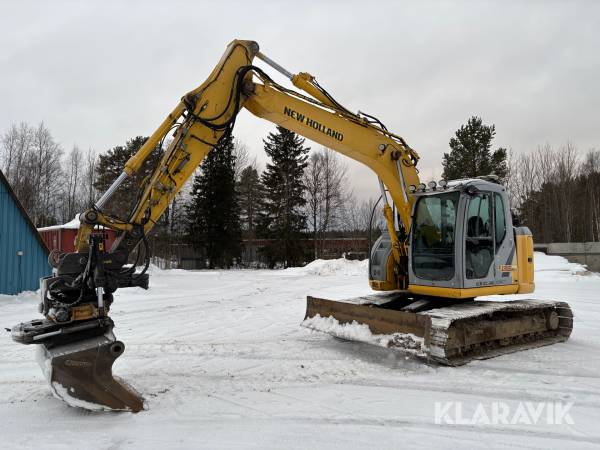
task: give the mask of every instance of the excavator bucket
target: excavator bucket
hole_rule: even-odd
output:
[[[23,343],[39,343],[37,355],[38,361],[54,394],[69,405],[90,410],[112,410],[138,412],[144,409],[144,400],[133,388],[112,374],[113,363],[124,351],[125,347],[123,343],[117,340],[112,332],[112,320],[107,319],[88,321],[70,328],[60,328],[55,324],[42,320],[23,323],[12,329],[13,340]]]
[[[455,366],[465,364],[475,359],[486,359],[509,353],[566,341],[571,334],[573,323],[573,314],[568,304],[563,302],[530,300],[522,300],[505,302],[483,301],[422,300],[414,300],[404,293],[374,295],[337,301],[308,297],[306,314],[303,326],[349,340],[358,340],[404,350],[416,356],[445,365]]]

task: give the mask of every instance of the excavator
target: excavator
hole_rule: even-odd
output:
[[[114,323],[109,314],[116,290],[131,287],[148,288],[150,252],[147,236],[188,179],[211,150],[232,131],[238,113],[244,108],[253,114],[369,166],[378,177],[385,228],[370,250],[369,284],[376,294],[339,301],[308,297],[304,326],[334,333],[346,326],[367,326],[373,335],[389,335],[388,346],[415,351],[435,364],[455,365],[567,340],[572,330],[573,315],[568,304],[560,301],[512,300],[475,300],[481,296],[531,293],[534,289],[533,240],[530,230],[513,221],[506,190],[493,176],[422,183],[417,170],[419,155],[402,137],[389,131],[377,117],[345,108],[308,73],[293,74],[262,53],[256,41],[233,40],[206,81],[185,95],[134,156],[128,160],[119,176],[93,206],[79,215],[81,224],[72,253],[51,253],[49,260],[54,274],[41,280],[40,318],[15,325],[11,330],[12,340],[24,344],[37,344],[39,362],[54,394],[74,407],[138,412],[144,409],[144,399],[131,385],[112,374],[112,365],[126,348],[113,334]],[[159,163],[140,185],[138,197],[126,220],[106,212],[106,204],[125,180],[137,174],[148,157],[158,149],[164,149]],[[297,90],[284,87],[253,63],[255,57],[290,80]],[[104,229],[116,230],[118,237],[111,248],[105,248]],[[337,326],[321,327],[323,321],[333,321]],[[169,144],[164,146],[166,136],[173,136]]]

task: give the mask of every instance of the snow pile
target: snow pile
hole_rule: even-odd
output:
[[[368,260],[357,261],[341,258],[328,260],[318,259],[300,268],[292,268],[286,269],[286,272],[298,275],[312,275],[323,276],[340,275],[355,276],[359,275],[364,276],[368,276]],[[583,275],[589,275],[590,273],[585,265],[570,262],[562,256],[550,256],[540,252],[535,252],[534,259],[536,278],[539,274],[544,277],[551,274],[560,276]]]
[[[360,261],[356,260],[348,260],[344,258],[337,259],[327,260],[318,259],[300,268],[286,269],[295,273],[295,274],[323,276],[336,275],[345,275],[350,276],[361,275],[366,276],[368,272],[368,260],[364,260]]]
[[[546,254],[539,252],[534,252],[534,269],[536,274],[539,272],[562,272],[563,274],[574,275],[584,275],[589,274],[589,272],[585,265],[569,262],[566,258],[559,256],[546,255]]]
[[[398,347],[413,353],[422,353],[424,342],[423,338],[414,335],[409,333],[396,333],[387,335],[383,334],[373,334],[367,324],[360,324],[355,321],[342,324],[337,320],[331,316],[325,318],[317,314],[316,316],[304,320],[301,325],[314,330],[327,333],[342,339],[363,342],[385,347]]]
[[[151,263],[148,268],[147,272],[151,277],[164,276],[170,276],[174,275],[185,276],[193,274],[194,272],[188,270],[180,269],[163,269],[153,263]],[[140,269],[138,266],[138,272]]]
[[[33,292],[35,291],[24,291],[18,294],[10,295],[0,294],[0,303],[7,304],[9,301],[19,303],[26,302],[35,301],[39,299],[39,291]]]

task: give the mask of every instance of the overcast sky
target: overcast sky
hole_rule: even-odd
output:
[[[404,137],[421,155],[420,167],[424,178],[440,177],[442,155],[453,132],[473,114],[497,126],[496,144],[522,153],[547,142],[557,147],[570,140],[582,153],[593,147],[600,148],[600,2],[466,1],[447,2],[309,1],[175,1],[145,2],[0,0],[0,133],[14,123],[43,121],[66,150],[75,144],[101,152],[137,135],[149,135],[184,93],[200,84],[218,61],[228,42],[235,38],[257,40],[263,52],[293,72],[308,71],[346,107],[378,116],[392,131]],[[261,139],[275,127],[242,111],[234,132],[264,164]],[[369,170],[351,161],[349,165],[355,192],[361,199],[377,193],[376,178]]]

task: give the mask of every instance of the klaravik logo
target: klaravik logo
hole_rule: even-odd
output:
[[[435,424],[462,425],[492,425],[507,424],[514,425],[518,424],[531,425],[543,424],[550,425],[575,424],[569,412],[574,402],[565,403],[559,402],[520,402],[516,405],[503,402],[477,403],[475,409],[469,407],[462,402],[449,401],[451,402],[435,402]]]

